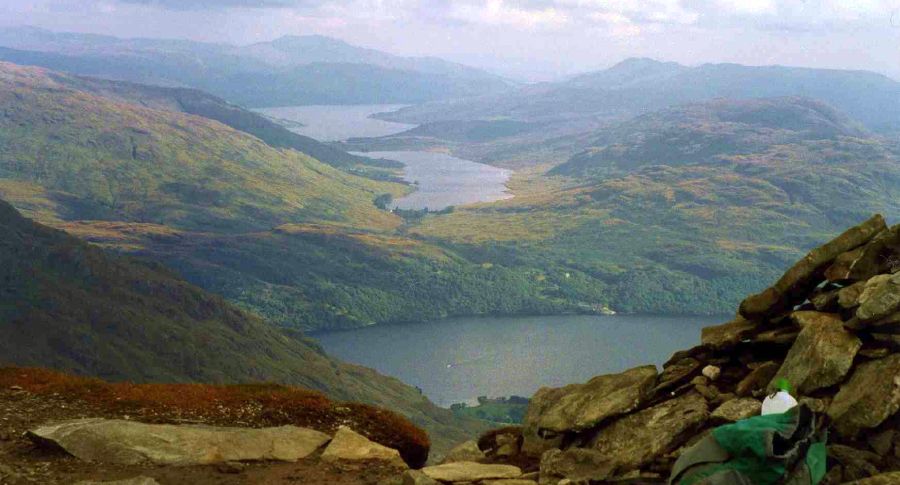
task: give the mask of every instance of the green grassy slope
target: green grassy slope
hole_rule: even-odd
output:
[[[757,289],[816,242],[879,211],[892,220],[900,217],[900,154],[889,140],[869,135],[846,117],[823,105],[800,97],[745,101],[719,101],[674,108],[636,118],[594,135],[596,145],[547,172],[521,172],[514,189],[515,199],[428,217],[411,231],[424,237],[454,243],[458,252],[502,264],[544,268],[546,281],[556,281],[559,294],[583,302],[608,302],[618,311],[662,313],[727,312],[743,294]]]
[[[316,344],[297,333],[282,330],[186,282],[158,264],[110,254],[61,232],[24,219],[10,204],[0,200],[0,355],[4,363],[25,366],[44,366],[112,379],[145,382],[198,382],[214,383],[274,381],[320,390],[337,399],[361,401],[395,409],[430,431],[440,450],[480,429],[477,424],[453,418],[449,411],[435,407],[415,389],[369,369],[343,363],[326,355]]]

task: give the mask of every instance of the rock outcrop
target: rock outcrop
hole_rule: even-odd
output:
[[[862,484],[900,483],[900,249],[900,226],[888,228],[881,216],[875,216],[807,254],[769,288],[744,300],[735,319],[703,330],[699,346],[675,353],[658,375],[652,367],[640,367],[622,373],[595,377],[587,383],[539,390],[529,406],[522,432],[524,440],[520,455],[501,457],[489,454],[485,461],[518,464],[527,472],[539,470],[540,484],[604,482],[663,483],[682,450],[717,426],[759,414],[762,400],[785,378],[793,385],[792,393],[809,408],[830,417],[826,485],[857,481]]]
[[[259,429],[204,426],[198,425],[169,425],[147,424],[124,420],[112,420],[91,418],[74,420],[43,426],[29,432],[29,437],[37,443],[59,447],[77,458],[87,461],[129,465],[143,464],[170,465],[197,465],[219,463],[230,461],[296,461],[310,455],[331,439],[328,435],[314,430],[292,426]]]

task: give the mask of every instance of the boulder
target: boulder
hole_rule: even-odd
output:
[[[842,472],[843,480],[847,481],[864,479],[872,476],[878,474],[881,458],[874,453],[838,444],[832,444],[827,447],[828,457],[831,461],[839,463],[842,468]]]
[[[824,245],[811,251],[793,266],[771,287],[758,294],[746,298],[740,305],[740,314],[749,319],[768,317],[788,309],[792,306],[802,302],[813,288],[819,284],[822,273],[842,254],[857,248],[868,242],[887,228],[882,215],[876,215],[863,223],[848,230]]]
[[[401,478],[401,485],[439,485],[441,483],[429,477],[419,470],[413,470],[411,469],[404,472]]]
[[[669,391],[679,387],[689,381],[696,373],[700,371],[701,365],[700,361],[692,357],[684,357],[665,366],[663,371],[659,377],[657,386],[653,391],[654,395]]]
[[[892,314],[900,309],[900,272],[892,275],[879,275],[868,280],[862,293],[859,298],[859,306],[856,312],[856,317],[861,321],[868,321],[880,319]]]
[[[540,466],[540,483],[545,484],[555,484],[565,479],[578,483],[596,482],[605,480],[614,473],[615,463],[610,462],[601,452],[592,449],[572,448],[565,450],[554,449],[546,451],[541,457]]]
[[[649,395],[656,382],[657,371],[655,366],[649,365],[631,369],[622,373],[596,376],[584,384],[577,384],[564,387],[565,392],[560,395],[550,404],[539,406],[544,410],[536,419],[537,428],[558,432],[579,431],[592,427],[603,420],[635,410]],[[532,402],[540,397],[536,395]]]
[[[893,354],[882,359],[861,363],[854,371],[848,382],[843,384],[828,409],[828,413],[839,432],[845,435],[855,435],[859,430],[876,427],[900,409],[900,354]]]
[[[761,402],[752,398],[739,398],[724,402],[710,414],[710,420],[720,423],[730,422],[734,422],[754,416],[759,415],[761,411]]]
[[[703,345],[715,349],[727,349],[736,346],[737,344],[753,335],[758,330],[758,323],[739,316],[731,321],[723,324],[702,328],[701,341]]]
[[[716,381],[721,373],[721,368],[713,365],[706,365],[702,370],[702,375],[706,377],[711,381]]]
[[[499,480],[485,480],[480,483],[483,485],[538,485],[536,481],[524,479],[501,479]]]
[[[776,382],[783,378],[788,380],[797,394],[807,395],[813,391],[839,383],[850,370],[855,356],[862,344],[858,338],[846,330],[841,319],[836,315],[826,313],[804,312],[802,317],[805,323],[779,370],[768,385],[768,392],[776,391]]]
[[[449,463],[463,461],[477,462],[484,459],[485,455],[481,450],[475,440],[470,440],[458,445],[448,452],[442,463]]]
[[[705,399],[696,392],[691,392],[681,396],[664,401],[654,406],[617,419],[599,431],[590,442],[590,446],[602,455],[605,464],[604,469],[617,473],[625,472],[638,468],[656,458],[677,448],[692,433],[701,427],[709,416],[708,405]]]
[[[474,482],[492,479],[512,479],[519,478],[522,474],[521,469],[515,466],[498,464],[483,464],[472,462],[455,462],[439,465],[426,467],[421,470],[426,476],[434,480],[445,482]]]
[[[72,455],[82,460],[118,464],[194,465],[219,463],[229,461],[259,461],[268,460],[293,462],[306,457],[332,439],[326,434],[310,429],[288,426],[259,429],[194,425],[169,425],[147,424],[130,421],[92,418],[66,421],[48,425],[29,431],[28,436],[37,443],[61,448]]]
[[[399,451],[374,442],[345,426],[341,426],[320,457],[324,461],[343,461],[376,460],[385,462],[406,469],[406,464],[401,457]]]
[[[761,364],[753,370],[738,383],[735,389],[735,394],[740,397],[749,396],[755,391],[764,389],[772,379],[779,369],[780,365],[772,360]]]

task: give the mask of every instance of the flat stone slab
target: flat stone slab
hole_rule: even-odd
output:
[[[293,462],[306,457],[332,439],[328,435],[314,430],[292,426],[285,426],[259,429],[194,425],[172,425],[148,424],[124,420],[111,420],[91,418],[74,420],[51,424],[29,431],[28,435],[35,443],[58,447],[84,461],[131,465],[150,463],[160,465],[191,465],[219,463],[229,461],[260,461],[267,460]]]
[[[462,443],[453,448],[450,452],[448,452],[442,463],[449,463],[462,461],[477,462],[485,458],[485,454],[480,449],[477,442],[475,440],[471,440]]]
[[[406,464],[401,457],[399,451],[374,442],[345,426],[341,426],[321,456],[322,461],[330,461],[347,460],[351,461],[362,460],[378,460],[387,462],[406,469]]]
[[[813,391],[836,384],[842,381],[851,368],[855,357],[862,344],[859,338],[847,331],[838,315],[815,312],[804,312],[802,315],[803,327],[778,371],[768,386],[769,393],[775,391],[778,380],[787,379],[799,395],[807,395]]]
[[[656,384],[657,372],[656,367],[651,365],[634,368],[619,374],[602,375],[593,378],[586,383],[567,386],[562,388],[564,392],[553,402],[545,407],[537,422],[537,428],[559,432],[566,431],[577,431],[589,428],[610,417],[630,412],[639,406]],[[540,399],[537,394],[533,400]]]
[[[827,412],[840,432],[846,435],[855,435],[859,430],[876,427],[900,409],[900,354],[894,354],[884,358],[861,364],[855,369],[848,382],[844,383],[829,407]]]
[[[484,480],[499,479],[512,479],[519,478],[522,474],[521,469],[515,466],[510,465],[492,464],[483,464],[472,462],[455,462],[451,463],[427,467],[421,470],[426,476],[434,480],[445,482],[476,482]]]
[[[98,481],[88,480],[76,482],[75,485],[160,485],[157,481],[150,477],[140,476],[135,478],[109,481]]]
[[[761,411],[761,402],[752,398],[737,398],[725,402],[715,409],[710,416],[711,420],[722,422],[734,422],[754,416],[759,415]]]

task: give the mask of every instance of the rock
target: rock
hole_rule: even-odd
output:
[[[856,308],[859,304],[859,299],[866,286],[866,282],[862,281],[849,286],[845,287],[838,291],[838,304],[841,308],[849,310],[849,309]]]
[[[768,392],[776,391],[776,382],[783,378],[790,382],[795,394],[806,395],[818,389],[839,383],[851,368],[855,356],[862,344],[858,338],[847,331],[839,317],[833,314],[821,313],[815,315],[805,311],[803,318],[806,322],[780,368],[768,386]]]
[[[448,452],[442,463],[449,463],[463,461],[477,462],[482,460],[485,458],[485,454],[479,449],[478,443],[474,440],[470,440],[458,445]]]
[[[900,224],[895,226],[880,233],[864,246],[845,253],[838,257],[833,265],[827,269],[825,275],[830,281],[851,280],[855,281],[866,280],[880,273],[888,272],[891,268],[889,266],[889,255],[900,253]]]
[[[154,425],[122,420],[110,420],[93,418],[67,421],[43,426],[29,432],[27,436],[37,443],[59,447],[81,460],[128,465],[150,463],[160,465],[182,465],[211,464],[229,461],[255,461],[268,460],[293,462],[308,456],[330,440],[329,436],[314,430],[290,426],[258,429],[188,425]]]
[[[619,374],[603,375],[595,377],[584,384],[575,384],[559,388],[542,388],[532,398],[527,409],[523,426],[524,445],[523,452],[532,456],[538,456],[545,450],[559,445],[561,441],[561,433],[587,429],[606,419],[634,410],[649,397],[656,382],[657,372],[655,365],[634,368]]]
[[[407,466],[401,457],[399,451],[374,442],[345,426],[341,426],[338,430],[329,444],[321,455],[322,461],[336,461],[379,460],[403,468]]]
[[[549,450],[542,455],[540,463],[540,480],[542,484],[550,483],[554,484],[559,483],[564,479],[577,483],[593,482],[606,480],[614,471],[615,464],[610,462],[601,452],[592,449],[572,448],[564,451],[557,449]]]
[[[239,462],[225,462],[217,465],[217,471],[224,474],[237,474],[241,473],[245,469],[245,465]]]
[[[856,312],[856,317],[862,321],[867,321],[876,320],[890,315],[900,309],[900,272],[892,275],[879,275],[874,277],[867,281],[865,288],[859,298],[859,306]]]
[[[494,456],[505,457],[511,457],[519,454],[521,450],[521,435],[512,433],[502,433],[495,436],[497,447],[494,452]]]
[[[481,482],[482,485],[538,485],[536,481],[524,479],[502,479],[500,480],[486,480]]]
[[[887,358],[861,363],[855,370],[849,380],[842,386],[829,407],[828,413],[838,431],[845,435],[855,435],[859,430],[876,427],[900,408],[900,354],[893,354]]]
[[[900,472],[891,472],[872,476],[872,477],[852,482],[852,485],[895,485],[900,483]]]
[[[402,477],[402,485],[440,485],[440,483],[424,474],[422,471],[410,469],[405,471]]]
[[[739,316],[732,321],[719,325],[702,328],[701,340],[702,344],[714,349],[727,349],[735,346],[745,339],[750,337],[758,329],[758,323]]]
[[[665,401],[636,413],[619,418],[600,430],[590,442],[590,446],[601,454],[610,471],[625,472],[638,468],[656,458],[675,449],[705,422],[709,415],[707,402],[703,397],[693,391],[684,395]]]
[[[858,480],[877,475],[879,471],[878,466],[881,460],[879,456],[873,453],[838,444],[831,444],[827,448],[829,458],[839,463],[843,468],[843,481]]]
[[[838,306],[839,295],[840,289],[833,289],[831,290],[818,292],[811,297],[810,301],[813,305],[816,311],[830,311],[836,309]]]
[[[510,479],[519,478],[522,474],[521,469],[515,466],[510,465],[492,464],[483,464],[472,462],[455,462],[439,465],[426,467],[421,470],[426,476],[434,480],[445,482],[462,482],[469,481],[474,482],[491,479]]]
[[[738,383],[735,389],[735,393],[740,397],[750,396],[754,391],[764,389],[779,370],[780,365],[773,361],[769,361],[762,364],[754,369]]]
[[[711,381],[715,381],[721,373],[721,369],[719,367],[712,365],[706,365],[702,370],[702,375],[706,377]]]
[[[711,420],[721,423],[728,422],[734,422],[754,416],[759,415],[761,410],[761,402],[755,399],[749,398],[740,398],[727,401],[714,410],[710,416]]]
[[[746,298],[740,305],[740,314],[749,319],[771,316],[802,302],[810,291],[819,283],[817,277],[843,253],[857,248],[868,242],[887,228],[882,215],[876,215],[865,222],[846,231],[833,240],[818,248],[811,251],[793,266],[771,287],[758,294]]]
[[[157,481],[150,477],[140,476],[128,479],[109,481],[97,481],[89,480],[76,482],[75,485],[160,485]]]
[[[678,387],[687,382],[694,374],[700,370],[701,364],[698,360],[692,357],[685,357],[665,366],[663,371],[659,377],[657,386],[653,391],[654,395],[669,391]]]
[[[895,434],[895,430],[891,429],[886,429],[867,438],[867,442],[872,449],[880,456],[885,456],[892,450]]]
[[[752,338],[752,342],[760,344],[776,344],[780,345],[787,344],[791,344],[797,337],[799,333],[797,329],[793,327],[781,327],[758,333]]]

